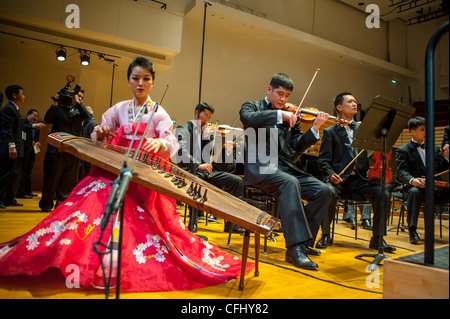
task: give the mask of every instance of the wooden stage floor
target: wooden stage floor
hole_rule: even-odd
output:
[[[371,273],[365,269],[374,258],[358,259],[354,257],[364,253],[377,253],[368,249],[371,231],[358,228],[358,240],[354,239],[354,232],[346,222],[340,220],[337,224],[334,245],[323,250],[321,256],[311,256],[311,259],[319,264],[319,270],[313,271],[301,270],[284,261],[285,248],[282,234],[276,237],[277,242],[269,241],[267,254],[260,253],[260,277],[254,277],[252,273],[245,277],[245,287],[243,291],[238,291],[238,280],[216,286],[197,290],[156,293],[129,293],[123,290],[120,294],[120,299],[183,299],[187,300],[204,299],[312,299],[383,299],[383,265],[378,272]],[[0,299],[105,299],[104,291],[92,288],[74,288],[70,289],[65,286],[65,279],[58,270],[50,270],[39,276],[20,276],[8,278],[0,278]],[[22,207],[10,207],[0,210],[0,242],[4,242],[27,232],[48,214],[42,213],[38,207],[39,198],[33,199],[21,199]],[[227,247],[227,234],[223,232],[223,219],[220,224],[209,222],[207,226],[204,221],[199,221],[199,235],[207,236],[209,241],[240,257],[243,236],[233,234],[231,242]],[[388,243],[397,246],[397,251],[393,254],[387,254],[392,258],[423,251],[424,245],[410,245],[408,232],[401,232],[396,236],[396,230],[390,230],[385,238]],[[448,218],[443,220],[443,238],[439,238],[439,221],[435,220],[435,245],[438,247],[449,243]],[[424,236],[423,220],[421,217],[418,231]],[[249,258],[254,256],[252,235]],[[398,217],[394,215],[394,223],[387,228],[397,225]],[[115,298],[115,293],[113,289],[108,298]],[[185,213],[182,205],[179,209],[180,214]],[[261,239],[261,249],[263,249],[263,239]]]

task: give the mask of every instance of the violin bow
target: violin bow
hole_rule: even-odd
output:
[[[447,170],[444,171],[436,174],[435,173],[434,177],[437,177],[445,174],[449,172],[448,168]]]
[[[162,104],[162,102],[166,94],[169,87],[169,85],[167,85],[162,97],[159,103],[160,104]]]
[[[216,127],[214,132],[213,143],[210,156],[210,160],[209,163],[212,164],[213,157],[215,145],[216,137],[217,132],[216,131],[218,127],[218,121],[216,121]]]
[[[303,97],[299,105],[295,114],[297,117],[299,110],[300,110],[303,103],[315,79],[317,75],[320,70],[320,68],[318,68],[315,73],[306,91],[305,92]]]
[[[339,174],[340,177],[357,159],[365,150],[366,149],[362,149],[353,159]]]

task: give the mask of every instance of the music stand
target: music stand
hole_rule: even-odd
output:
[[[384,255],[384,241],[383,239],[386,226],[385,222],[387,214],[385,187],[386,175],[386,155],[395,143],[405,127],[408,121],[415,112],[415,108],[377,95],[372,102],[365,119],[371,119],[362,122],[355,134],[353,138],[352,147],[355,148],[376,151],[382,153],[382,178],[381,182],[382,200],[382,210],[380,218],[379,247],[377,254],[360,254],[354,258],[370,257],[374,258],[369,267],[369,271],[374,271],[384,258],[388,257]]]

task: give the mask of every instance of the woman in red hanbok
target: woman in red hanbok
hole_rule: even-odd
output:
[[[131,182],[125,196],[120,286],[124,290],[135,292],[166,291],[195,289],[222,283],[235,279],[240,273],[241,263],[240,259],[201,239],[189,231],[176,211],[176,200]],[[102,269],[99,255],[94,252],[94,243],[102,237],[102,243],[111,247],[111,226],[107,226],[103,235],[100,235],[100,223],[111,188],[110,184],[117,176],[95,166],[88,176],[77,185],[67,199],[42,221],[26,234],[0,245],[0,276],[27,275],[38,275],[52,267],[58,268],[66,278],[75,272],[79,275],[79,284],[85,286],[104,287],[103,273],[109,276],[109,268]],[[102,115],[102,124],[96,127],[92,135],[93,140],[99,140],[126,147],[130,144],[140,116],[143,116],[134,146],[138,145],[140,139],[144,138],[142,149],[166,157],[175,154],[178,148],[177,140],[171,132],[172,122],[167,112],[160,105],[154,114],[145,137],[142,136],[155,104],[149,97],[149,92],[154,83],[155,73],[152,62],[143,57],[138,57],[130,64],[127,75],[134,97],[132,101],[119,102]],[[118,213],[112,217],[114,226],[113,234],[117,234],[120,226]],[[116,267],[112,267],[111,288],[116,284]],[[102,255],[103,265],[109,265],[109,255]],[[246,274],[250,271],[253,264],[247,263]]]

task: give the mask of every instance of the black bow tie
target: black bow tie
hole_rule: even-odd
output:
[[[354,121],[352,121],[352,122],[348,124],[348,126],[350,129],[354,131],[356,126],[356,122]]]
[[[425,148],[425,145],[424,144],[420,144],[416,142],[412,141],[413,144],[416,148],[419,147],[423,149]]]

